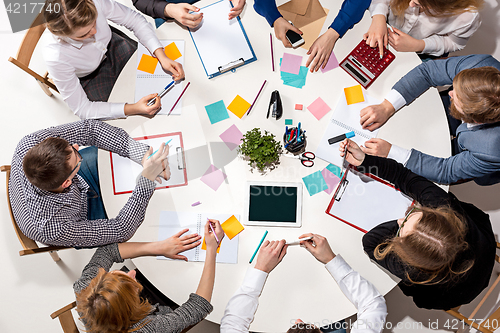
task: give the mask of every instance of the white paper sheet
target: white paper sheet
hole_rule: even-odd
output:
[[[219,220],[221,224],[234,214],[218,214],[204,213],[188,212],[160,211],[159,236],[158,240],[163,240],[170,237],[184,229],[189,228],[188,234],[198,233],[203,239],[204,231],[204,227],[208,218]],[[217,255],[216,262],[221,263],[227,263],[236,264],[238,260],[238,253],[239,235],[237,235],[231,240],[225,235],[220,246],[220,251]],[[204,262],[206,257],[206,251],[201,249],[202,243],[196,248],[180,253],[188,258],[188,261],[199,261]],[[169,259],[163,256],[158,256],[157,259]],[[234,216],[239,220],[239,215]]]
[[[160,93],[172,80],[171,75],[164,71],[159,62],[153,75],[137,69],[135,96],[135,103],[143,97],[153,93]],[[158,114],[169,114],[172,107],[182,93],[183,89],[184,81],[175,83],[161,99],[162,107]],[[182,56],[174,61],[178,62],[184,67],[184,52],[185,42],[182,40],[160,40],[161,44],[165,47],[174,41]],[[149,51],[139,42],[137,54],[137,67],[143,54],[150,55]],[[182,97],[170,114],[173,115],[180,115],[182,107]]]
[[[354,130],[356,134],[351,140],[355,142],[360,146],[364,144],[369,139],[377,137],[378,129],[372,132],[368,130],[363,129],[360,123],[360,111],[364,108],[368,106],[381,103],[380,101],[366,94],[364,102],[347,105],[346,99],[344,94],[342,94],[330,121],[316,151],[316,156],[328,162],[341,167],[342,165],[342,158],[339,153],[339,148],[340,142],[331,145],[328,143],[328,139]]]

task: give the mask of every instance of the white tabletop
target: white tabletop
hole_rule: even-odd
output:
[[[274,38],[275,72],[271,71],[269,33],[273,31],[264,19],[256,14],[250,1],[243,12],[242,21],[258,60],[214,79],[207,79],[188,32],[173,22],[164,24],[156,31],[159,39],[182,39],[186,41],[185,56],[186,82],[192,82],[184,96],[182,116],[157,116],[152,120],[141,117],[110,121],[114,125],[124,128],[133,137],[182,131],[186,150],[197,148],[202,152],[209,142],[212,163],[222,167],[228,178],[216,192],[200,181],[200,177],[210,164],[210,158],[201,152],[199,159],[187,159],[188,186],[159,190],[152,195],[144,222],[131,240],[138,241],[152,241],[158,238],[159,212],[164,210],[244,214],[244,185],[247,180],[285,181],[302,182],[301,178],[325,167],[328,163],[317,158],[313,168],[302,167],[296,160],[283,158],[278,168],[264,175],[250,171],[247,163],[226,148],[218,136],[234,123],[243,133],[256,127],[270,131],[279,139],[283,136],[285,119],[291,118],[307,130],[308,150],[315,151],[333,111],[331,111],[319,121],[305,108],[319,96],[334,110],[344,88],[358,84],[340,68],[324,73],[309,73],[304,87],[300,89],[282,85],[278,68],[279,60],[285,50],[280,42]],[[251,331],[284,332],[295,318],[324,325],[326,320],[334,322],[356,313],[356,309],[343,294],[325,268],[304,249],[296,246],[290,248],[284,260],[268,277]],[[291,240],[303,233],[312,232],[326,236],[335,252],[342,255],[351,266],[374,284],[384,296],[397,284],[364,254],[361,243],[362,233],[324,213],[332,197],[323,192],[311,197],[304,188],[303,209],[303,224],[301,228],[268,228],[268,240],[286,239]],[[450,156],[450,144],[446,118],[440,98],[435,88],[430,90],[394,116],[380,131],[378,136],[406,148],[415,148],[436,156]],[[138,258],[133,261],[153,284],[177,303],[183,303],[197,287],[203,264],[158,260],[154,258]],[[214,309],[207,319],[219,324],[228,300],[241,285],[251,257],[266,228],[247,226],[240,236],[237,264],[218,264],[212,302]],[[366,92],[380,101],[399,78],[421,62],[415,53],[398,53],[394,52],[397,58]],[[237,93],[251,103],[264,80],[268,81],[250,115],[240,119],[231,113],[229,119],[211,125],[203,106],[222,100],[227,107]],[[130,195],[113,195],[109,154],[100,150],[99,161],[100,182],[108,216],[116,216]],[[109,101],[133,103],[136,60],[133,56],[119,78]],[[339,62],[358,44],[371,21],[367,11],[362,21],[338,41],[334,50]],[[279,120],[265,119],[271,91],[278,89],[283,102],[284,116]],[[323,29],[327,28],[337,14],[341,1],[324,3],[330,10]],[[303,66],[307,58],[306,49],[286,50],[304,57]],[[303,111],[293,110],[296,103],[305,105]],[[209,4],[211,0],[202,0],[197,6]],[[198,207],[190,206],[197,201],[203,202]]]

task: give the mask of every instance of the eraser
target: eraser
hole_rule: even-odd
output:
[[[190,206],[196,206],[202,204],[200,203],[202,202],[198,201],[194,203]]]
[[[295,104],[295,110],[303,110],[303,105],[301,104]]]
[[[354,131],[350,131],[352,132],[349,132],[345,134],[346,138],[351,138],[355,136],[355,132]]]

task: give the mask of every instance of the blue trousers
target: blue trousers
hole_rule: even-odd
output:
[[[87,203],[88,207],[87,214],[87,220],[108,219],[102,199],[99,183],[98,165],[97,163],[98,153],[97,155],[98,149],[94,146],[93,146],[82,149],[79,151],[83,159],[78,174],[86,181],[89,186],[89,189],[87,193]]]

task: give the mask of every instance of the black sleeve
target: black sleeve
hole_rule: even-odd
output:
[[[154,18],[169,19],[165,15],[164,11],[166,6],[168,2],[164,0],[132,0],[134,6],[141,12],[145,14]]]
[[[450,205],[450,197],[448,193],[432,182],[423,177],[416,174],[406,168],[401,164],[391,159],[384,158],[368,155],[366,155],[364,161],[357,169],[364,173],[370,173],[391,183],[398,189],[405,194],[414,199],[424,206],[431,207],[446,206]]]

